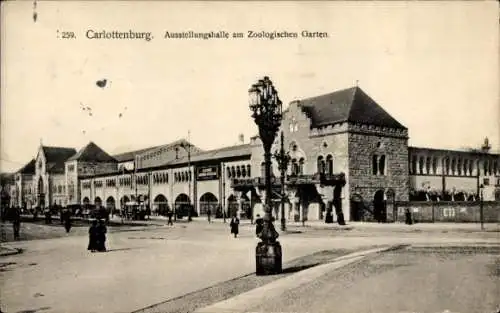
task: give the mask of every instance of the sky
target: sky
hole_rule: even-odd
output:
[[[244,134],[246,141],[258,132],[248,109],[248,87],[264,75],[270,76],[284,103],[358,85],[387,111],[409,129],[409,144],[413,146],[452,149],[480,146],[487,135],[494,150],[500,150],[499,61],[499,10],[496,1],[454,2],[406,2],[402,1],[376,2],[153,2],[41,1],[36,4],[18,1],[1,3],[1,62],[0,171],[15,171],[36,155],[39,144],[80,148],[92,140],[110,154],[167,143],[190,135],[191,142],[203,149],[213,149],[238,143],[238,134]],[[201,32],[219,31],[236,32],[286,31],[298,33],[299,38],[265,39],[247,38],[231,39],[164,39],[165,32],[190,31]],[[87,39],[85,33],[90,30],[152,32],[152,41],[119,39]],[[302,30],[328,32],[328,38],[301,38]],[[73,32],[77,38],[62,39],[62,32]],[[105,79],[107,84],[100,88],[95,82]]]

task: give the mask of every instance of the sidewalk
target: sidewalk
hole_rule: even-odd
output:
[[[419,231],[433,231],[444,232],[448,231],[457,232],[481,232],[481,227],[480,223],[419,223],[408,225],[400,222],[392,223],[360,222],[347,222],[347,225],[342,226],[335,223],[327,224],[321,220],[314,221],[306,221],[303,227],[302,222],[286,221],[287,230],[300,231],[306,231],[310,229],[339,230],[371,230],[412,232]],[[500,223],[484,223],[484,230],[490,232],[500,232]],[[186,218],[173,223],[203,223],[209,224],[206,216],[193,218],[192,222],[188,222]],[[151,221],[163,222],[166,224],[168,219],[164,217],[151,216]],[[239,221],[241,226],[248,226],[252,225],[250,219],[244,219]],[[225,224],[222,218],[215,219],[211,218],[211,223],[216,224]],[[278,231],[280,228],[280,220],[277,220],[273,223]],[[226,219],[226,224],[229,225],[230,219]]]
[[[224,301],[219,302],[209,306],[196,310],[195,313],[247,312],[258,303],[263,303],[267,301],[272,301],[282,296],[288,290],[295,289],[302,285],[311,283],[320,277],[332,271],[337,269],[359,261],[370,255],[399,248],[401,246],[390,246],[383,248],[377,248],[353,253],[338,258],[333,262],[320,265],[299,272],[284,278],[279,279],[261,287],[249,291]]]
[[[340,257],[331,262],[304,270],[225,300],[197,309],[194,313],[232,313],[255,312],[274,312],[278,309],[284,309],[284,312],[289,312],[292,307],[294,312],[332,312],[332,308],[339,304],[344,304],[358,301],[354,298],[350,298],[344,303],[339,303],[334,297],[337,293],[327,291],[337,284],[342,291],[351,288],[348,277],[345,281],[331,280],[332,274],[341,268],[354,264],[358,264],[371,256],[385,252],[403,249],[411,249],[415,247],[421,247],[428,248],[434,245],[394,245],[387,247],[369,249]],[[384,282],[384,278],[377,280],[377,274],[367,279],[371,284],[368,289],[387,300],[394,299],[398,289],[405,286],[385,286],[382,290],[391,287],[396,290],[389,292],[373,291],[377,284]],[[471,247],[475,249],[480,248],[500,248],[498,244],[475,245],[467,244],[459,245],[452,243],[439,245],[439,248]],[[431,263],[432,257],[427,256],[426,262],[407,263],[406,266],[427,266],[429,271],[438,264],[444,264],[444,262]],[[418,270],[413,270],[418,275],[409,277],[406,281],[413,279],[419,282],[428,282],[426,278],[419,279],[420,275]],[[392,269],[396,269],[396,264],[386,260],[375,264],[385,265]],[[363,272],[364,265],[360,265],[358,275],[367,277],[368,273]],[[455,278],[453,267],[448,267],[450,273]],[[461,262],[470,267],[470,259]],[[408,267],[400,273],[408,276]],[[414,291],[413,284],[409,283],[406,287]],[[469,276],[477,277],[477,273],[469,273]],[[451,286],[458,286],[458,283],[447,283]],[[385,281],[385,285],[391,285],[389,281]],[[362,297],[364,293],[354,293]],[[396,312],[387,308],[386,312]],[[396,306],[402,303],[395,300]],[[438,296],[432,300],[440,301]],[[467,273],[467,266],[462,274]],[[362,289],[363,281],[358,287]],[[376,309],[372,312],[383,312]],[[402,260],[409,260],[406,256]],[[356,312],[355,308],[349,312]],[[434,297],[429,296],[430,301]],[[350,296],[349,291],[345,292]]]

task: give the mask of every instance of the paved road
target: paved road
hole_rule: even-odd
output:
[[[488,253],[479,251],[428,249],[417,249],[401,252],[389,252],[331,272],[310,283],[288,291],[278,298],[247,310],[247,312],[333,312],[340,313],[363,312],[377,313],[398,312],[404,313],[417,312],[439,313],[444,312],[479,313],[498,312],[500,302],[499,298],[500,292],[500,260],[497,249]]]
[[[188,225],[177,224],[173,227],[165,227],[129,232],[109,233],[109,253],[91,254],[86,251],[87,240],[86,236],[72,236],[54,239],[16,242],[13,247],[26,249],[23,254],[0,259],[4,266],[0,272],[0,297],[2,311],[15,312],[26,310],[42,310],[46,312],[129,312],[222,282],[254,271],[254,251],[257,240],[253,235],[253,226],[243,224],[240,238],[235,239],[230,236],[227,224],[192,223]],[[401,234],[364,232],[358,236],[344,236],[342,232],[319,231],[314,237],[315,230],[308,230],[309,237],[302,234],[281,235],[280,239],[284,250],[284,261],[322,250],[340,248],[353,248],[385,244],[411,243],[488,242],[498,242],[496,232],[480,237],[471,234],[455,233],[435,234],[419,233]]]

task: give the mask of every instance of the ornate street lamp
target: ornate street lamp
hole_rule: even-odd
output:
[[[261,240],[256,247],[256,274],[261,275],[282,273],[282,251],[281,246],[277,239],[279,235],[275,229],[272,220],[271,213],[272,193],[271,170],[271,148],[281,123],[282,113],[282,103],[278,97],[278,93],[274,87],[270,79],[266,76],[255,84],[249,89],[249,107],[252,112],[252,116],[259,129],[259,135],[263,144],[265,165],[265,183],[266,199],[264,207],[265,214],[263,219],[264,221],[262,232],[258,235]]]
[[[289,162],[290,162],[291,158],[289,154],[285,152],[284,147],[284,135],[282,130],[281,133],[281,146],[279,152],[275,152],[273,156],[277,161],[281,175],[281,230],[286,231],[285,207],[285,180]]]

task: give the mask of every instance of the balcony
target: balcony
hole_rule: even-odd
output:
[[[300,185],[304,185],[319,184],[327,186],[334,186],[339,184],[344,185],[345,183],[345,173],[328,174],[324,174],[316,173],[317,174],[305,175],[288,175],[286,179],[286,185],[295,186]],[[235,189],[239,189],[243,188],[254,187],[265,188],[265,177],[256,177],[254,178],[248,178],[240,179],[236,178],[231,180],[231,187]],[[271,176],[272,186],[280,186],[280,178],[275,176]]]

